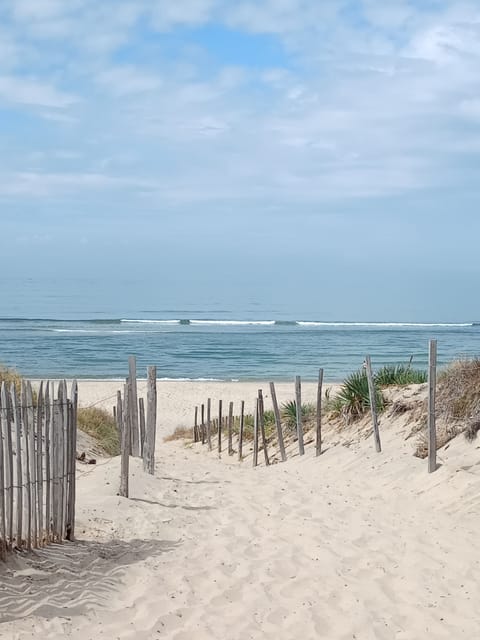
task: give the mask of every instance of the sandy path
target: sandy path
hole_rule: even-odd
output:
[[[325,638],[331,640],[407,640],[480,637],[480,570],[478,546],[480,479],[477,448],[456,440],[441,457],[442,466],[435,474],[427,475],[424,462],[411,457],[411,446],[392,429],[383,433],[384,454],[375,455],[371,439],[349,447],[331,446],[320,459],[314,459],[311,445],[302,461],[297,457],[282,465],[252,470],[248,461],[241,466],[226,463],[199,448],[170,444],[161,446],[156,477],[146,477],[137,464],[132,479],[132,500],[117,498],[118,459],[94,468],[81,467],[78,533],[103,550],[100,559],[98,548],[85,550],[87,560],[79,560],[73,587],[47,579],[53,593],[42,601],[40,610],[27,618],[0,626],[1,638],[55,638],[190,639]],[[74,588],[74,608],[66,607],[65,589]]]

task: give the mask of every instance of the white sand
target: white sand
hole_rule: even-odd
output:
[[[412,456],[412,440],[404,440],[408,431],[402,419],[380,425],[384,452],[376,455],[371,437],[365,440],[353,429],[344,436],[327,432],[324,455],[316,459],[310,443],[303,458],[296,456],[282,464],[252,469],[250,457],[240,465],[224,454],[223,459],[199,446],[159,442],[155,477],[145,475],[138,460],[132,464],[131,499],[117,497],[119,459],[103,462],[95,467],[78,466],[78,536],[90,542],[47,551],[37,565],[17,565],[24,572],[8,581],[5,593],[0,590],[0,611],[26,617],[0,625],[0,637],[15,640],[31,638],[123,639],[228,640],[246,639],[409,640],[480,638],[480,557],[478,550],[480,476],[479,447],[458,438],[439,453],[440,469],[429,476],[425,462]]]

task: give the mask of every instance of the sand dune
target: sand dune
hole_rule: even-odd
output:
[[[480,473],[479,448],[458,438],[439,453],[440,469],[427,475],[426,462],[412,457],[412,439],[404,440],[408,430],[401,418],[381,425],[384,452],[376,455],[371,438],[353,428],[343,434],[326,433],[325,453],[317,459],[310,444],[303,458],[293,457],[286,463],[252,469],[250,457],[241,464],[192,444],[159,443],[155,478],[144,474],[138,460],[132,461],[131,500],[117,497],[119,459],[101,461],[96,467],[79,466],[78,544],[56,546],[40,553],[38,559],[17,559],[10,565],[0,593],[0,614],[11,619],[0,626],[0,637],[13,639],[42,638],[221,639],[235,640],[248,638],[356,640],[407,640],[480,637],[480,558],[477,547],[479,518]]]

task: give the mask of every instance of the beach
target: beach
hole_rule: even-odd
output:
[[[330,640],[417,640],[421,638],[473,638],[479,635],[480,564],[477,551],[479,519],[477,505],[480,486],[477,445],[458,437],[439,452],[439,470],[428,475],[425,460],[415,459],[406,415],[381,418],[382,453],[377,454],[366,422],[339,431],[325,429],[322,456],[315,457],[314,445],[307,439],[305,457],[290,448],[288,462],[253,468],[250,451],[243,463],[223,452],[222,456],[190,441],[163,442],[161,436],[190,421],[192,405],[216,392],[234,401],[255,392],[258,382],[219,387],[211,383],[159,383],[160,436],[157,440],[155,476],[145,475],[139,459],[131,459],[130,499],[118,497],[119,458],[97,460],[97,465],[77,465],[77,543],[49,546],[36,561],[14,559],[0,601],[14,619],[0,626],[0,638],[30,639],[79,638],[165,639],[322,638]],[[97,402],[114,390],[115,381],[98,383],[84,382],[80,387],[80,403]],[[396,401],[422,402],[426,385],[396,392]],[[189,405],[184,414],[175,417],[166,410],[168,400]],[[305,388],[305,399],[313,399],[314,386]],[[291,399],[293,386],[278,391]]]

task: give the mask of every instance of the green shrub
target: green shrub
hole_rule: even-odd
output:
[[[365,370],[360,370],[353,373],[345,379],[339,391],[332,401],[332,409],[335,414],[355,418],[361,416],[370,409],[370,401],[367,374]],[[380,391],[376,387],[376,405],[377,411],[381,411],[384,407],[384,399]]]
[[[286,426],[292,429],[296,427],[297,406],[295,400],[293,400],[282,404],[281,409],[281,416]],[[314,415],[316,410],[313,404],[302,404],[301,409],[301,413],[302,421],[306,420]]]
[[[77,414],[78,428],[89,435],[96,439],[100,447],[109,455],[119,455],[120,451],[120,445],[118,432],[116,423],[112,415],[106,410],[96,407],[90,407],[86,408],[79,408]]]
[[[427,381],[427,372],[423,370],[413,369],[405,365],[386,365],[377,371],[374,376],[376,384],[380,387],[399,385],[419,384]]]

